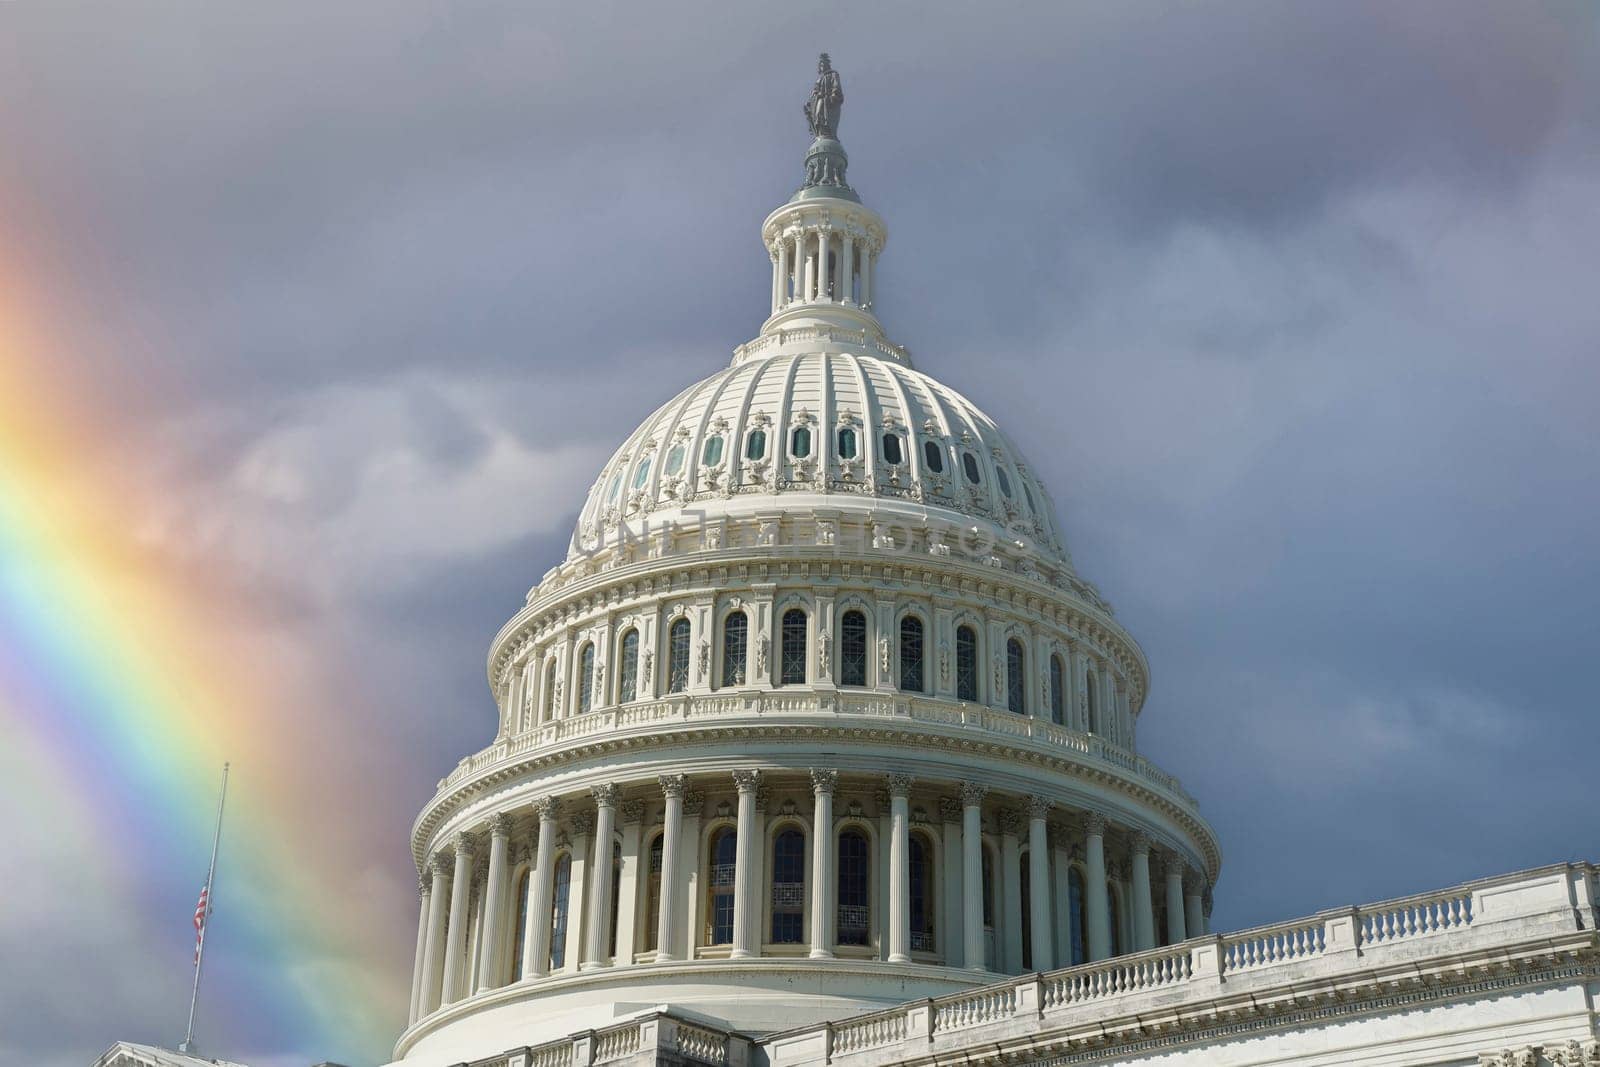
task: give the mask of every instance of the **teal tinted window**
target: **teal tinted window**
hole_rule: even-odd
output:
[[[724,444],[722,435],[716,435],[707,439],[704,446],[702,460],[706,466],[716,466],[721,462]]]
[[[643,488],[646,484],[648,480],[650,468],[650,460],[646,457],[640,464],[636,470],[632,484],[633,488],[637,490]]]
[[[797,458],[808,458],[811,448],[811,433],[807,427],[798,427],[793,430],[791,437],[791,452]]]
[[[839,429],[837,436],[837,449],[839,457],[843,459],[854,459],[857,455],[857,436],[855,431],[848,427]]]
[[[1006,472],[1003,467],[997,467],[996,472],[997,480],[1002,493],[1009,499],[1012,494],[1012,489]]]
[[[893,433],[887,433],[883,435],[882,442],[883,455],[885,462],[891,465],[899,465],[903,460],[903,455],[900,437]]]
[[[686,447],[681,443],[673,446],[667,455],[664,470],[667,475],[672,476],[678,474],[682,467]]]
[[[613,476],[608,489],[606,498],[608,504],[614,504],[617,500],[623,478],[623,473],[619,470]]]
[[[938,442],[929,440],[924,443],[925,464],[930,472],[937,474],[943,471],[943,454],[942,449]]]
[[[753,461],[763,459],[766,448],[766,435],[764,431],[759,429],[751,432],[747,440],[746,458]]]

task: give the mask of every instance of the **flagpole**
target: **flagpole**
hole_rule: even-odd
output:
[[[204,894],[206,902],[196,953],[193,986],[185,1039],[179,1046],[178,1052],[189,1053],[194,1051],[194,1025],[203,958],[206,924],[204,918],[209,916],[211,908],[211,890],[213,885],[218,852],[229,770],[229,764],[225,762],[219,799],[216,826]]]

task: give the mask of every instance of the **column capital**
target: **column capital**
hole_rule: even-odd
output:
[[[453,836],[452,844],[454,853],[458,860],[470,860],[474,851],[474,842],[472,836],[465,832],[460,832]]]
[[[659,775],[658,783],[665,796],[682,798],[685,794],[687,780],[687,776],[683,774],[674,775]]]
[[[1191,866],[1184,866],[1183,879],[1186,892],[1195,893],[1201,892],[1206,886],[1205,878],[1201,871]]]
[[[987,786],[971,781],[962,781],[961,786],[961,800],[963,805],[968,807],[981,805],[988,792]]]
[[[419,895],[425,899],[431,895],[432,883],[431,879],[425,874],[419,874],[418,885]]]
[[[812,768],[810,772],[810,776],[814,793],[831,795],[837,787],[838,775],[837,770]]]
[[[1103,836],[1107,827],[1107,820],[1104,814],[1091,810],[1085,812],[1083,816],[1084,833],[1088,836]]]
[[[645,806],[642,800],[635,799],[622,802],[620,806],[623,823],[630,824],[643,822]]]
[[[1026,803],[1026,808],[1030,818],[1046,818],[1054,806],[1054,802],[1036,794],[1028,796]]]
[[[492,837],[509,838],[512,827],[512,819],[507,813],[498,813],[490,819],[490,829]]]
[[[738,770],[731,772],[738,794],[754,794],[758,789],[760,782],[760,771],[751,769],[749,770]]]
[[[620,791],[618,786],[612,782],[599,785],[591,786],[590,791],[591,795],[598,807],[615,807],[619,798]]]
[[[556,819],[560,813],[561,805],[559,798],[552,796],[544,796],[534,800],[532,806],[536,814],[541,822],[552,821]]]
[[[428,863],[430,872],[435,878],[442,877],[449,877],[453,870],[454,864],[446,853],[442,852],[433,855]]]
[[[902,773],[892,773],[887,776],[888,793],[892,797],[909,797],[910,790],[913,782],[912,776]]]
[[[576,835],[587,836],[594,832],[596,820],[595,814],[591,812],[580,812],[573,815],[570,820],[573,831]]]
[[[1148,857],[1151,850],[1151,840],[1148,834],[1142,830],[1136,830],[1130,840],[1131,853],[1135,856],[1143,855]]]
[[[1001,833],[1008,836],[1016,836],[1020,829],[1022,821],[1021,813],[1017,809],[1011,808],[1003,808],[998,812],[997,820]]]
[[[962,818],[962,805],[959,798],[950,796],[940,796],[939,801],[939,810],[941,820],[946,823],[959,823]]]

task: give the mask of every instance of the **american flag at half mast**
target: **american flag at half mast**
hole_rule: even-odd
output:
[[[209,897],[209,886],[203,886],[194,912],[193,923],[196,933],[195,950],[196,962],[198,962],[201,944],[203,943],[206,920],[210,912]]]

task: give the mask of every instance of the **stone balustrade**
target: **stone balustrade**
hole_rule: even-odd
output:
[[[853,1064],[897,1063],[980,1046],[998,1055],[1008,1041],[1022,1042],[1037,1055],[1044,1032],[1072,1033],[1092,1024],[1097,1048],[1107,1049],[1119,1034],[1170,1033],[1207,1019],[1270,1015],[1290,1007],[1348,1001],[1366,984],[1378,994],[1401,987],[1418,988],[1595,957],[1599,952],[1596,866],[1586,863],[1559,865],[1488,879],[1437,892],[1323,913],[1304,919],[1222,935],[1193,938],[1180,945],[1015,979],[841,1021],[769,1036],[760,1046],[770,1067],[798,1067],[843,1061]]]

